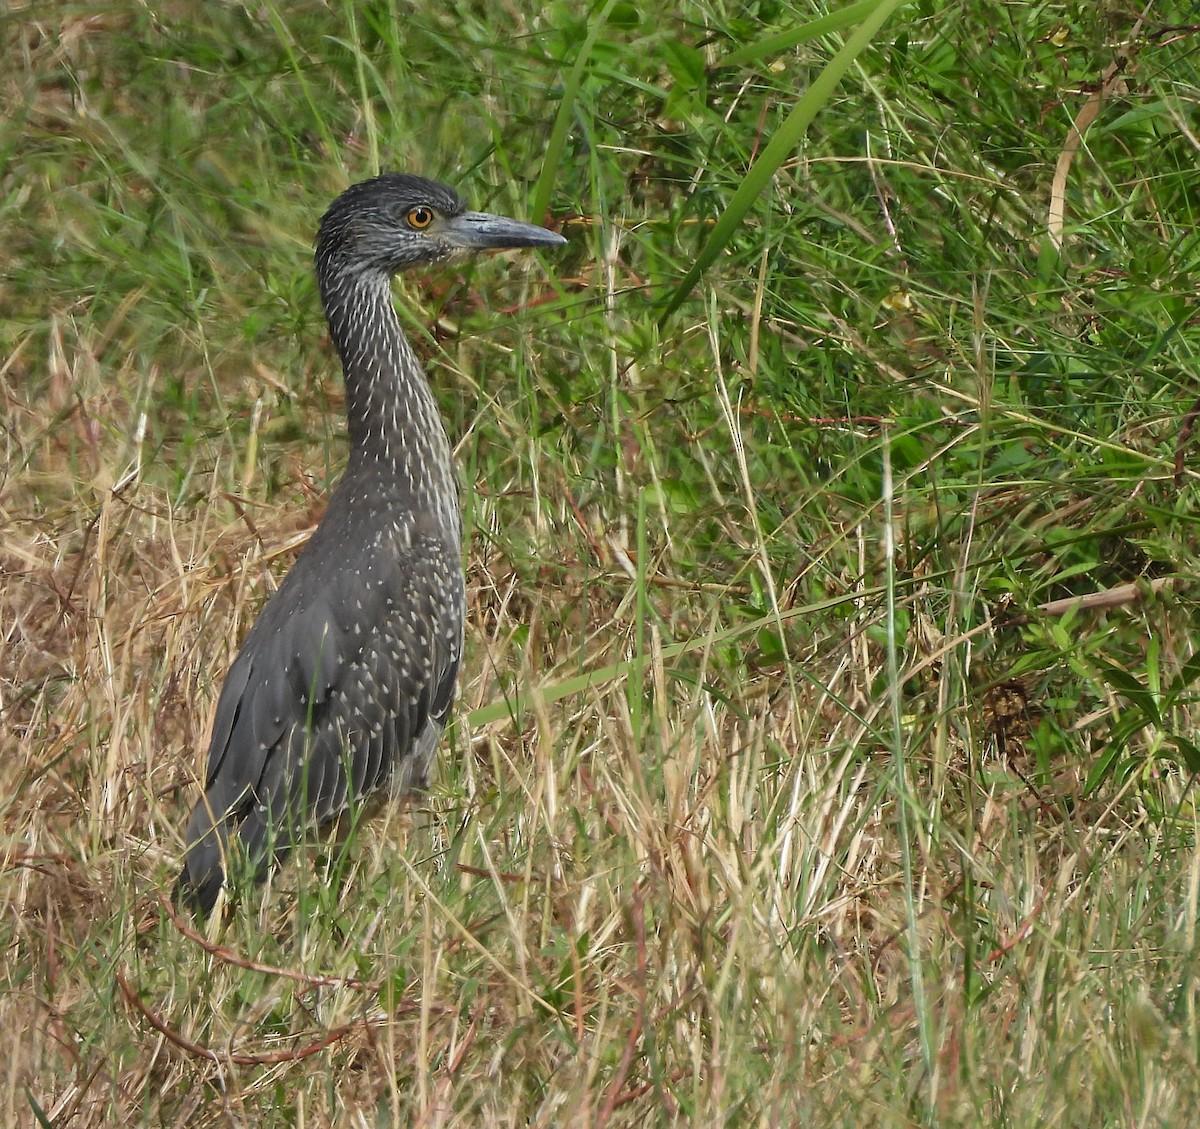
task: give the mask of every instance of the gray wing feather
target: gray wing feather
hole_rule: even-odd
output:
[[[264,609],[229,672],[217,708],[206,776],[206,793],[190,819],[184,880],[202,904],[209,889],[213,901],[222,880],[221,861],[232,824],[246,852],[264,871],[272,855],[282,855],[308,825],[330,822],[348,806],[393,780],[402,788],[424,785],[435,745],[452,706],[462,643],[462,577],[456,549],[435,537],[418,537],[401,551],[387,541],[335,570],[342,583],[329,583],[328,557],[315,538]]]

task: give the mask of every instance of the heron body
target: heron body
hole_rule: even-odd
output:
[[[215,906],[233,841],[260,879],[312,827],[327,824],[386,784],[399,793],[424,786],[437,744],[453,703],[462,650],[465,596],[461,556],[461,518],[452,452],[430,386],[402,330],[392,302],[390,279],[399,271],[488,249],[560,245],[565,239],[543,228],[467,209],[455,191],[436,182],[405,174],[386,174],[348,188],[328,209],[318,231],[315,264],[324,311],[345,375],[350,454],[346,469],[313,536],[254,624],[224,682],[214,722],[203,795],[189,818],[181,891],[204,914]]]

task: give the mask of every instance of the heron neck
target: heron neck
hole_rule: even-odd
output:
[[[457,531],[460,522],[455,472],[449,442],[431,389],[420,364],[402,330],[393,303],[389,278],[384,275],[334,275],[319,278],[328,328],[344,368],[350,450],[347,476],[380,475],[386,483],[396,485],[418,508],[438,515],[446,529]]]

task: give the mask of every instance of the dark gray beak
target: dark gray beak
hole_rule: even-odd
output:
[[[544,228],[498,215],[468,211],[448,219],[443,229],[444,235],[455,245],[465,251],[479,251],[493,249],[560,246],[568,242],[563,236]]]

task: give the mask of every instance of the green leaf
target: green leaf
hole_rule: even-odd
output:
[[[1126,671],[1103,660],[1096,660],[1096,665],[1103,673],[1108,684],[1128,699],[1138,709],[1145,719],[1157,725],[1161,725],[1161,716],[1157,700],[1151,692]]]
[[[1173,759],[1179,760],[1190,772],[1200,774],[1200,746],[1176,733],[1167,738],[1167,743],[1175,747],[1176,755]]]
[[[26,1092],[27,1100],[32,1110],[37,1123],[45,1129],[54,1129],[54,1124],[49,1118],[34,1097],[32,1093],[27,1090]]]
[[[1104,752],[1094,765],[1089,773],[1083,789],[1085,795],[1091,795],[1108,777],[1113,771],[1116,763],[1122,751],[1120,744],[1112,743]]]
[[[765,664],[776,664],[786,661],[787,655],[782,637],[778,631],[768,628],[764,628],[757,633],[756,641],[758,648],[758,661]]]
[[[1183,665],[1178,675],[1171,683],[1166,693],[1173,698],[1177,698],[1200,680],[1200,651],[1196,651]]]
[[[664,44],[663,49],[668,68],[678,84],[690,92],[703,89],[705,82],[705,73],[704,56],[698,49],[678,42],[671,41]]]

